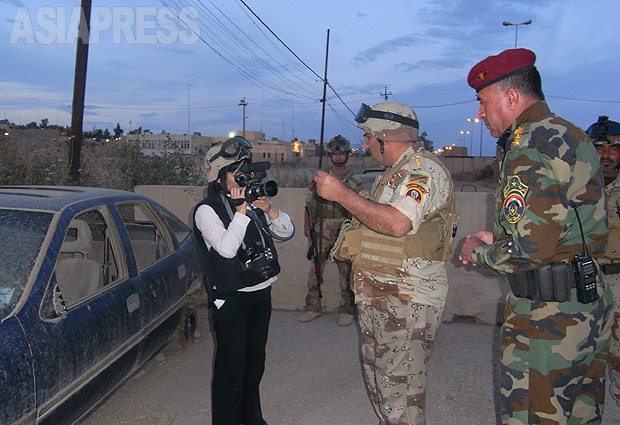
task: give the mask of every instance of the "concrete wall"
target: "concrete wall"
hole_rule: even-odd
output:
[[[464,237],[468,234],[481,229],[492,229],[494,204],[493,194],[476,192],[456,192],[456,200],[457,212],[461,217],[458,229],[454,258],[446,264],[450,286],[450,290],[444,314],[444,321],[461,320],[474,320],[480,323],[501,323],[504,299],[508,291],[508,285],[505,277],[496,275],[488,271],[462,266],[458,260],[458,254]],[[303,210],[305,189],[290,189],[282,188],[272,202],[291,216],[296,226],[296,235],[289,241],[277,244],[282,270],[278,281],[273,287],[273,306],[278,309],[295,310],[303,310],[306,291],[307,277],[311,264],[306,258],[307,242],[303,234]],[[205,189],[201,187],[177,186],[136,186],[135,192],[155,199],[191,225],[191,212],[196,203],[205,196]],[[328,264],[325,273],[325,283],[323,289],[323,308],[328,311],[336,311],[339,301],[339,293],[337,281],[337,267],[333,264]]]

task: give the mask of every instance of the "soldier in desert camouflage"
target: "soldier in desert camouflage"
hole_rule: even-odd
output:
[[[507,298],[501,335],[500,394],[502,423],[510,425],[540,424],[551,425],[601,424],[605,392],[605,373],[610,336],[612,299],[609,288],[594,261],[593,285],[587,289],[583,284],[584,280],[575,278],[572,265],[576,255],[583,252],[596,257],[603,253],[607,237],[607,224],[604,200],[604,182],[596,151],[586,134],[576,126],[552,113],[544,101],[540,76],[534,65],[535,53],[525,49],[509,49],[496,56],[490,56],[473,67],[468,75],[468,84],[476,90],[480,105],[477,117],[483,119],[492,136],[499,138],[497,156],[500,167],[500,184],[496,193],[497,208],[494,231],[480,231],[467,236],[459,256],[463,263],[485,267],[507,275],[512,289]],[[579,302],[578,291],[590,290],[597,299],[586,303]]]
[[[362,336],[362,359],[367,390],[382,425],[424,424],[427,366],[444,307],[448,289],[445,261],[452,258],[452,244],[457,218],[454,214],[453,184],[448,171],[438,159],[417,142],[418,122],[414,111],[405,104],[394,102],[381,102],[371,107],[363,105],[356,119],[359,128],[364,131],[365,147],[378,165],[390,167],[375,180],[370,199],[362,197],[325,172],[318,172],[315,179],[319,193],[325,199],[337,201],[354,216],[353,223],[342,228],[338,240],[332,252],[338,258],[351,260],[353,265],[352,281]]]
[[[323,199],[317,193],[314,182],[312,181],[306,195],[305,201],[311,213],[311,217],[306,217],[304,223],[308,226],[313,226],[316,234],[322,236],[322,243],[318,243],[322,252],[320,253],[321,273],[324,269],[328,254],[336,239],[343,221],[351,218],[350,213],[336,202]],[[364,196],[368,195],[360,179],[346,165],[352,149],[349,140],[338,134],[327,143],[327,153],[332,164],[329,170],[330,174],[338,179],[349,188]],[[351,263],[346,261],[337,261],[336,264],[338,269],[340,294],[339,316],[337,322],[341,326],[346,326],[352,323],[354,309],[353,296],[350,286]],[[311,266],[308,276],[306,303],[306,310],[297,320],[302,323],[311,321],[322,315],[322,307],[315,268]],[[310,238],[310,229],[305,227],[304,232],[306,237]]]
[[[607,247],[603,256],[599,261],[607,281],[611,288],[614,299],[614,306],[609,360],[611,383],[610,390],[617,403],[620,404],[620,179],[619,175],[620,165],[620,123],[609,120],[607,116],[600,116],[597,122],[591,125],[586,132],[591,138],[597,150],[603,171],[605,182],[606,203],[609,228]]]

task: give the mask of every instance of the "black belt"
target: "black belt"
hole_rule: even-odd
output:
[[[572,266],[562,262],[554,262],[536,270],[531,270],[522,274],[509,274],[508,279],[512,291],[515,296],[527,298],[533,300],[564,302],[570,298],[570,289],[575,288],[575,278]]]
[[[600,266],[602,271],[606,275],[611,275],[620,273],[620,263],[613,263],[609,264],[603,264]]]

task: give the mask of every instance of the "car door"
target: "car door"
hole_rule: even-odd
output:
[[[149,357],[169,341],[180,321],[181,311],[187,290],[187,286],[183,282],[188,279],[188,271],[176,252],[172,236],[162,219],[149,202],[143,201],[122,202],[116,205],[123,222],[132,245],[137,276],[139,280],[141,299],[144,304],[142,310],[145,337],[142,355],[144,359]]]
[[[27,342],[20,325],[15,317],[9,317],[0,324],[0,342],[0,375],[1,379],[0,390],[0,398],[2,402],[0,408],[0,423],[4,424],[13,423],[33,423],[36,417],[35,390],[32,357]],[[18,421],[23,417],[23,422]]]
[[[42,423],[72,423],[83,415],[95,403],[111,391],[134,369],[139,353],[142,335],[141,328],[140,301],[135,281],[129,278],[125,252],[109,210],[104,205],[92,206],[87,202],[72,207],[62,214],[50,248],[50,255],[54,256],[55,266],[48,283],[40,310],[41,319],[35,327],[27,330],[27,336],[33,348],[39,413]],[[89,260],[99,263],[98,285],[90,285],[87,292],[78,292],[65,301],[62,295],[71,285],[85,283],[85,279],[93,277],[77,271],[84,265],[77,263]],[[86,222],[91,233],[92,244],[83,252],[73,253],[70,246],[77,243],[72,227],[75,222]],[[70,263],[74,273],[59,273],[64,260],[76,260]],[[70,279],[76,275],[81,277],[63,285],[58,279]]]

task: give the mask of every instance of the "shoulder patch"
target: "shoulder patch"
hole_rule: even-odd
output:
[[[525,205],[525,197],[529,189],[527,185],[523,184],[518,176],[514,175],[509,178],[503,190],[504,199],[503,206],[505,219],[511,224],[517,223],[524,215]]]
[[[405,195],[406,196],[414,198],[418,204],[422,202],[425,194],[428,193],[428,188],[429,176],[425,174],[421,173],[410,173],[408,179],[406,187],[407,189]]]

